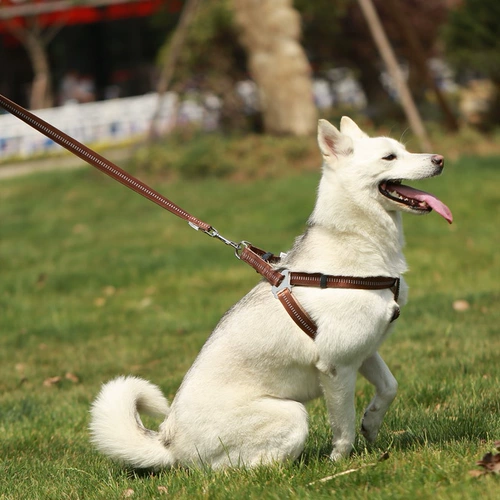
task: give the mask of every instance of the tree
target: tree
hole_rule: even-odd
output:
[[[358,0],[360,7],[364,14],[371,33],[391,76],[395,82],[400,99],[411,127],[418,138],[422,149],[428,152],[432,149],[426,132],[410,91],[405,81],[391,46],[388,40],[377,13],[371,0]]]
[[[182,14],[175,24],[164,30],[168,32],[168,37],[161,49],[158,57],[161,74],[158,84],[158,91],[172,90],[181,93],[187,90],[195,90],[202,94],[207,92],[217,95],[222,105],[220,111],[220,124],[223,129],[245,128],[246,120],[242,111],[243,105],[236,91],[236,82],[246,77],[245,53],[238,42],[229,0],[187,0],[184,4]],[[165,26],[172,22],[172,18],[159,15],[155,24]]]
[[[106,7],[115,4],[137,3],[137,0],[25,0],[21,2],[11,0],[10,5],[0,7],[0,20],[10,33],[23,45],[31,61],[34,76],[32,86],[29,106],[33,109],[53,106],[51,69],[49,62],[48,47],[55,36],[71,17],[71,24],[79,24],[99,20]],[[81,14],[90,12],[92,21],[88,21],[85,14],[81,20]]]
[[[248,54],[248,68],[259,89],[260,103],[263,115],[264,128],[267,132],[275,134],[308,135],[316,129],[316,109],[314,105],[310,65],[299,41],[301,34],[301,22],[299,13],[294,9],[291,0],[233,0],[235,21],[240,30],[240,39]]]
[[[338,66],[345,66],[354,71],[367,97],[370,116],[375,119],[380,115],[386,120],[389,114],[401,115],[398,104],[391,101],[380,80],[381,64],[380,58],[357,2],[350,0],[295,0],[294,4],[302,14],[304,26],[304,46],[316,71]],[[448,0],[394,0],[399,8],[397,13],[391,8],[392,2],[385,0],[372,0],[381,22],[399,61],[408,62],[410,88],[417,103],[426,99],[426,90],[432,87],[432,82],[426,78],[427,70],[426,64],[428,59],[438,54],[440,30],[446,20]],[[407,26],[418,36],[419,51],[415,51],[415,44],[410,44]],[[403,28],[399,12],[404,15],[406,22]]]
[[[53,100],[51,82],[51,71],[47,49],[49,44],[57,33],[62,27],[63,23],[58,23],[48,28],[44,28],[39,22],[39,18],[37,14],[26,14],[22,23],[13,18],[8,18],[3,21],[8,30],[24,47],[30,59],[32,66],[34,75],[31,89],[29,104],[30,109],[38,109],[53,106]]]
[[[181,21],[162,49],[160,57],[164,68],[169,67],[169,89],[180,92],[193,87],[200,91],[209,91],[216,94],[222,102],[221,115],[221,127],[233,130],[249,124],[243,113],[243,104],[236,90],[236,83],[251,76],[257,85],[260,98],[260,109],[265,131],[270,133],[301,135],[312,133],[316,126],[316,110],[314,105],[309,63],[298,40],[300,35],[300,15],[292,8],[291,0],[205,0],[198,5],[196,16],[191,16],[189,29],[181,29]],[[253,115],[252,128],[261,128]],[[184,9],[191,3],[186,1]],[[182,33],[182,45],[179,40]]]
[[[448,22],[444,30],[444,38],[447,54],[451,62],[462,75],[467,74],[491,78],[495,91],[487,120],[496,124],[500,123],[500,39],[498,35],[498,21],[500,17],[500,2],[496,0],[462,0],[451,10]]]
[[[444,30],[444,38],[447,53],[450,59],[459,70],[475,70],[482,74],[500,82],[500,38],[498,34],[498,22],[500,18],[500,3],[496,0],[461,0],[450,12],[449,18]]]
[[[396,24],[399,28],[406,46],[411,55],[411,59],[416,70],[427,85],[434,93],[443,114],[446,125],[449,131],[454,131],[458,130],[458,122],[447,100],[436,81],[429,68],[426,57],[426,52],[411,19],[406,13],[400,1],[398,0],[386,0]]]
[[[188,33],[189,28],[194,19],[201,0],[186,0],[180,19],[173,33],[169,49],[164,51],[164,60],[161,69],[157,85],[157,89],[158,99],[156,109],[151,119],[149,134],[149,139],[154,139],[158,136],[157,125],[157,121],[161,112],[162,102],[165,94],[169,88],[174,77],[175,69],[182,52]]]

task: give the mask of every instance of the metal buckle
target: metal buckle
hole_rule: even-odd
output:
[[[251,245],[251,243],[247,241],[243,240],[235,247],[235,249],[234,253],[237,259],[241,260],[241,255],[244,249]]]
[[[239,246],[239,244],[222,236],[215,228],[211,228],[208,230],[204,232],[211,237],[218,239],[227,245],[232,247],[236,250]]]
[[[284,278],[283,279],[278,285],[274,286],[272,286],[272,292],[275,298],[278,298],[278,293],[287,288],[290,292],[292,288],[292,286],[290,283],[290,271],[287,269],[280,271]]]
[[[241,253],[245,247],[252,245],[251,243],[244,240],[238,243],[228,239],[221,235],[215,228],[212,227],[207,230],[202,230],[204,233],[213,238],[215,238],[221,241],[227,245],[233,247],[235,252],[235,256],[239,259],[241,259]],[[197,231],[202,229],[190,221],[188,221],[189,226],[190,226]]]

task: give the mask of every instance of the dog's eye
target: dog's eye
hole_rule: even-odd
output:
[[[386,156],[381,159],[388,161],[392,161],[398,158],[397,157],[395,154],[390,154]]]

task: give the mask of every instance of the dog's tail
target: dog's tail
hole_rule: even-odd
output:
[[[174,461],[171,453],[162,440],[160,434],[145,428],[139,416],[139,411],[154,415],[167,417],[170,409],[169,405],[159,388],[148,382],[136,377],[119,377],[105,384],[91,407],[91,422],[89,427],[91,434],[91,440],[100,451],[111,458],[121,461],[135,468],[156,468],[172,466]]]

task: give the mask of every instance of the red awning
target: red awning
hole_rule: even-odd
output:
[[[31,3],[41,4],[44,3],[48,5],[51,4],[56,8],[57,4],[61,4],[61,8],[50,12],[41,13],[37,14],[38,23],[43,27],[50,26],[56,24],[70,25],[95,23],[101,21],[108,21],[133,17],[140,17],[152,15],[164,6],[170,12],[177,12],[182,8],[182,4],[181,0],[146,0],[111,3],[104,1],[100,6],[98,1],[95,6],[74,6],[67,2],[57,2],[49,0],[37,0]],[[25,16],[20,16],[7,19],[0,19],[0,32],[4,33],[8,31],[4,23],[15,24],[19,26],[25,24]],[[18,6],[24,4],[16,0],[0,0],[0,9]]]

